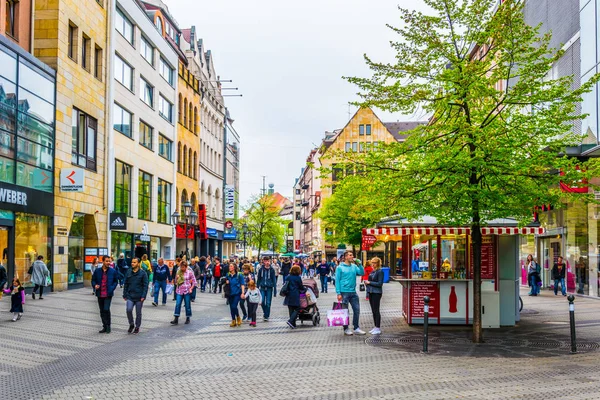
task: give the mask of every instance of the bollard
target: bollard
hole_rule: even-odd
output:
[[[425,296],[424,299],[424,337],[423,348],[423,352],[426,353],[428,352],[428,324],[429,308],[429,304],[430,300],[429,296]]]
[[[574,301],[575,297],[573,295],[569,295],[568,298],[569,305],[570,323],[571,346],[571,354],[577,354],[576,339],[575,324],[574,309],[575,309],[574,305]]]

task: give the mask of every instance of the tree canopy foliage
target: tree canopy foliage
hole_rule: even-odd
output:
[[[262,250],[268,250],[272,244],[274,237],[279,245],[283,244],[286,221],[280,217],[281,209],[275,204],[275,200],[272,196],[266,195],[261,197],[255,195],[250,201],[245,210],[245,214],[241,221],[241,225],[246,224],[250,235],[250,240],[247,240],[247,245],[257,247],[259,258]]]

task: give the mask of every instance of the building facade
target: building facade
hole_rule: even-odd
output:
[[[306,166],[302,171],[295,188],[297,198],[295,202],[299,204],[300,221],[297,241],[298,239],[300,242],[299,250],[304,253],[309,253],[319,257],[325,251],[324,244],[322,239],[321,224],[317,214],[321,204],[321,187],[319,149],[312,149],[306,161]]]
[[[5,22],[0,25],[0,35],[5,36],[6,38],[22,48],[27,52],[32,53],[32,43],[31,39],[33,11],[33,0],[8,0],[0,2],[0,21]]]
[[[7,270],[9,282],[16,276],[26,288],[31,286],[27,272],[32,263],[40,255],[45,258],[51,271],[63,271],[63,266],[53,265],[54,207],[54,174],[56,86],[56,72],[16,45],[13,40],[0,35],[0,120],[0,247],[2,251],[2,264]],[[63,283],[57,282],[54,287],[61,287]]]
[[[225,133],[225,156],[224,177],[225,181],[224,192],[224,217],[225,221],[223,239],[224,237],[223,256],[230,256],[239,252],[238,245],[239,237],[241,230],[239,222],[240,176],[240,137],[233,125],[234,121],[227,110],[226,116]]]
[[[52,255],[54,290],[83,286],[84,279],[90,280],[90,264],[85,262],[85,249],[96,249],[97,254],[107,254],[108,199],[106,157],[107,145],[106,124],[108,108],[107,95],[108,81],[106,73],[106,61],[110,4],[105,0],[85,2],[70,0],[58,0],[50,2],[35,2],[33,52],[34,56],[57,71],[56,80],[56,91],[54,175],[53,180],[55,196],[54,207],[54,238]],[[32,175],[36,169],[30,168]]]
[[[108,162],[110,225],[109,237],[110,253],[116,257],[123,254],[128,261],[133,257],[147,256],[154,261],[161,257],[173,259],[175,247],[171,215],[175,208],[175,156],[173,148],[177,135],[176,129],[177,83],[176,70],[179,58],[176,48],[165,36],[168,24],[177,33],[177,28],[160,8],[147,10],[142,2],[135,0],[118,0],[112,20],[111,77],[111,103]]]

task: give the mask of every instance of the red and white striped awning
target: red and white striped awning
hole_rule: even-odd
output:
[[[457,235],[470,234],[470,228],[466,227],[420,227],[413,226],[409,227],[394,227],[372,228],[363,230],[363,235],[371,235],[378,236],[387,235],[392,236],[394,235],[399,236],[416,234],[425,235]],[[539,227],[526,227],[522,228],[516,227],[482,227],[481,230],[483,235],[516,235],[543,234],[546,229]]]

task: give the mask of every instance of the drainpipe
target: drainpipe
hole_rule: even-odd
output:
[[[104,209],[108,208],[107,213],[107,246],[110,254],[111,245],[110,213],[114,206],[113,196],[110,196],[111,188],[114,188],[115,171],[113,137],[114,138],[112,105],[114,101],[114,85],[112,84],[114,77],[114,72],[112,66],[113,57],[115,48],[115,41],[112,27],[115,26],[113,19],[116,14],[116,0],[110,0],[110,7],[107,7],[107,40],[109,47],[106,51],[106,74],[107,100],[105,106],[106,122],[105,126],[106,132],[106,140],[104,141],[105,157],[104,180],[105,184],[104,197]]]

